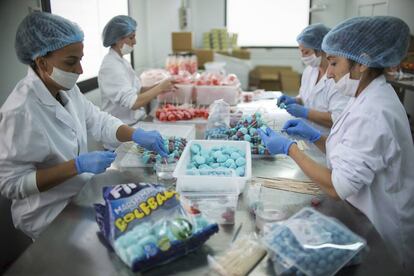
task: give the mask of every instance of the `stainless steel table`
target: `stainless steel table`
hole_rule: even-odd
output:
[[[102,202],[101,191],[103,186],[142,181],[148,182],[155,181],[155,176],[148,170],[139,169],[132,171],[109,170],[104,174],[96,175],[75,200],[67,206],[57,218],[8,270],[5,275],[133,275],[129,268],[112,252],[105,247],[100,238],[92,204],[96,202]],[[341,221],[353,231],[367,240],[370,250],[363,263],[357,266],[341,269],[339,275],[398,275],[402,274],[397,264],[385,248],[382,240],[367,218],[354,208],[346,203],[325,198],[317,209],[324,214],[335,217]],[[144,273],[146,275],[212,275],[208,268],[207,255],[215,255],[224,252],[229,246],[234,233],[240,223],[243,223],[239,236],[255,231],[254,217],[248,212],[245,196],[241,194],[236,215],[236,224],[232,226],[220,226],[219,233],[210,238],[204,246],[193,253],[167,264]],[[253,159],[253,175],[260,176],[288,177],[298,179],[307,179],[298,166],[288,157],[281,156],[276,158]],[[278,204],[291,214],[310,204],[312,196],[276,190],[271,190],[270,195]],[[268,259],[264,258],[256,268],[252,271],[251,275],[274,275],[273,267]],[[319,162],[324,162],[324,156],[312,147],[307,152]]]

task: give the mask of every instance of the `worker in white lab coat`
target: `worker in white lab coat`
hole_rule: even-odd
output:
[[[98,79],[99,87],[102,97],[102,109],[107,112],[120,119],[125,123],[131,126],[135,124],[146,116],[144,107],[164,91],[172,89],[173,87],[169,78],[165,79],[158,84],[152,87],[142,87],[140,81],[131,65],[123,56],[131,53],[136,42],[136,30],[137,24],[135,20],[129,16],[119,15],[111,19],[106,25],[102,35],[104,47],[110,47],[108,53],[103,60],[99,72]]]
[[[161,136],[155,131],[149,132],[129,127],[113,116],[101,111],[82,95],[75,83],[82,72],[81,60],[83,55],[83,33],[77,25],[59,16],[41,12],[34,12],[24,18],[17,30],[15,47],[19,61],[28,65],[28,73],[16,86],[0,110],[0,190],[2,195],[12,200],[12,217],[15,226],[32,238],[36,238],[55,218],[88,181],[92,175],[104,172],[115,159],[116,154],[112,152],[99,151],[87,153],[87,131],[98,141],[111,142],[132,140],[146,148],[158,151],[161,155],[166,155]]]
[[[282,95],[278,100],[278,107],[283,103],[286,107],[287,112],[296,117],[307,119],[316,127],[321,130],[324,134],[328,134],[333,123],[342,112],[350,98],[338,92],[334,87],[335,82],[327,77],[326,72],[328,65],[328,61],[324,52],[321,47],[324,36],[328,33],[329,28],[319,23],[307,26],[297,37],[297,40],[301,54],[301,58],[306,67],[302,75],[301,85],[298,97],[290,97],[286,95]]]
[[[345,200],[357,208],[368,217],[380,234],[392,253],[400,262],[407,275],[414,275],[414,146],[406,113],[391,85],[387,83],[383,74],[384,69],[399,64],[406,54],[409,42],[409,27],[400,19],[393,17],[357,17],[345,21],[333,28],[323,40],[322,48],[327,53],[329,62],[328,75],[336,81],[337,89],[352,97],[344,111],[334,123],[329,137],[321,136],[320,132],[298,119],[288,121],[284,127],[288,134],[300,135],[315,143],[321,150],[326,151],[327,159],[327,167],[318,164],[301,152],[292,140],[281,136],[270,130],[260,133],[268,149],[273,153],[287,153],[303,170],[311,178],[329,195],[335,198]]]

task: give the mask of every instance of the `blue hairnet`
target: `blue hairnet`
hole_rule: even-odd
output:
[[[296,39],[299,45],[300,44],[304,46],[304,47],[316,50],[322,50],[321,46],[324,36],[328,33],[330,29],[324,25],[320,23],[317,24],[309,25],[298,35]]]
[[[409,28],[405,22],[398,18],[389,16],[377,16],[373,17],[357,17],[349,19],[339,24],[330,31],[325,37],[322,44],[322,50],[331,55],[341,56],[372,68],[384,68],[397,65],[405,56],[407,52],[409,44]]]
[[[18,27],[15,39],[15,49],[18,59],[25,64],[31,64],[36,57],[43,56],[50,52],[57,50],[71,44],[84,41],[84,34],[78,25],[62,17],[48,13],[42,12],[33,12],[25,17]]]
[[[108,47],[116,43],[120,39],[130,34],[136,30],[137,25],[136,21],[132,18],[128,16],[123,15],[119,15],[114,17],[108,22],[104,28],[102,35],[103,43],[104,47]]]

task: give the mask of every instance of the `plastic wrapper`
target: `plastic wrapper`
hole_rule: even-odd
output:
[[[217,100],[211,105],[207,124],[205,136],[208,139],[224,139],[224,140],[228,139],[228,134],[227,134],[230,122],[230,105],[226,102],[221,99]]]
[[[155,85],[159,83],[163,80],[171,77],[171,76],[168,71],[161,69],[152,69],[144,71],[140,76],[140,79],[143,87],[150,87]]]
[[[268,250],[273,261],[274,267],[278,275],[322,275],[326,276],[333,275],[344,266],[348,264],[355,264],[361,260],[361,255],[366,249],[366,241],[351,231],[338,221],[332,218],[323,215],[311,208],[305,208],[287,220],[279,223],[268,224],[265,226],[264,235],[262,239]]]
[[[209,237],[218,231],[218,224],[209,222],[198,210],[185,210],[177,199],[176,192],[167,190],[161,185],[141,183],[136,185],[134,183],[103,188],[103,194],[105,205],[95,203],[96,219],[103,237],[125,264],[132,268],[134,272],[143,271],[158,265],[163,264],[185,255],[201,246]]]
[[[220,275],[225,276],[240,276],[247,275],[260,261],[266,254],[266,250],[261,244],[255,234],[254,234],[241,237],[232,244],[228,250],[224,252],[221,256],[216,257],[208,256],[209,267]]]

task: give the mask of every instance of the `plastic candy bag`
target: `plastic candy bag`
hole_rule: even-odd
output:
[[[210,112],[206,129],[206,133],[205,135],[207,139],[220,139],[227,140],[228,136],[227,132],[229,127],[230,121],[230,105],[222,99],[214,101],[210,108]]]
[[[287,220],[279,223],[267,224],[265,227],[264,236],[262,240],[268,249],[276,271],[278,275],[333,275],[344,266],[348,264],[356,264],[355,260],[360,260],[360,255],[366,247],[366,241],[351,231],[335,219],[325,216],[310,208],[305,208]]]
[[[176,196],[176,192],[167,190],[161,185],[141,183],[137,184],[131,183],[112,187],[104,187],[103,194],[105,205],[95,203],[96,219],[103,236],[119,257],[135,272],[145,270],[171,261],[185,255],[201,246],[209,237],[218,231],[218,225],[205,219],[198,210],[185,211]]]

